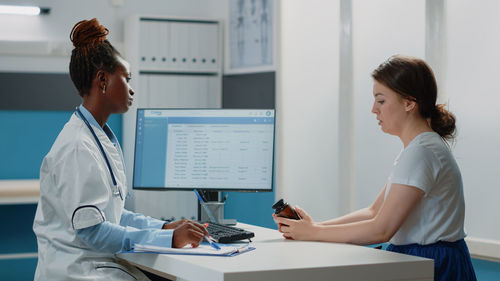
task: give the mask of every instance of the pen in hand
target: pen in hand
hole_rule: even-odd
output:
[[[216,242],[215,244],[215,240],[211,237],[207,235],[204,236],[204,237],[210,245],[211,246],[217,250],[220,250],[221,249],[219,245],[218,246]]]
[[[221,249],[219,245],[217,245],[216,241],[211,236],[207,235],[205,235],[204,238],[210,245],[211,246],[216,249],[219,250]],[[207,223],[205,223],[204,226],[206,228],[210,225]]]

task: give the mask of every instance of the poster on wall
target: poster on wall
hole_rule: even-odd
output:
[[[226,30],[226,48],[225,73],[231,74],[274,71],[275,69],[275,21],[276,8],[273,0],[229,0],[229,19]]]

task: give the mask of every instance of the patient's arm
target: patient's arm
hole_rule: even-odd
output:
[[[384,201],[385,192],[386,190],[386,185],[384,187],[375,200],[369,207],[365,208],[355,211],[343,216],[329,220],[318,223],[320,225],[332,225],[343,224],[362,221],[366,220],[373,219],[379,211],[381,206]]]
[[[281,225],[278,231],[282,232],[284,237],[297,240],[324,241],[334,242],[360,244],[359,245],[373,244],[387,242],[397,231],[424,195],[424,191],[416,187],[399,184],[393,184],[387,196],[375,217],[371,219],[342,224],[330,225],[320,225],[308,220],[294,220],[276,216],[275,221]]]

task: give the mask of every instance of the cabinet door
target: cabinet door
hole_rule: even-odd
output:
[[[218,76],[178,75],[141,75],[140,81],[142,93],[141,101],[144,101],[144,107],[155,108],[215,108],[220,107],[220,85]],[[145,191],[135,190],[135,207],[136,211],[153,217],[169,219],[172,217],[177,220],[182,218],[197,219],[197,199],[193,192],[187,191]]]
[[[220,108],[222,103],[221,94],[221,70],[219,66],[220,38],[220,23],[216,21],[203,21],[162,18],[138,18],[130,30],[135,30],[138,34],[125,33],[125,37],[130,36],[134,40],[125,40],[134,46],[130,49],[132,53],[126,55],[133,58],[131,68],[138,70],[139,76],[135,85],[135,104],[125,115],[123,120],[124,142],[124,149],[128,180],[132,183],[133,169],[133,157],[135,141],[136,108]],[[168,219],[197,218],[197,199],[192,191],[156,191],[134,190],[134,199],[127,206],[134,210],[154,217]]]
[[[149,101],[147,107],[156,108],[219,108],[221,104],[220,86],[220,79],[218,76],[204,75],[150,75],[148,99]]]

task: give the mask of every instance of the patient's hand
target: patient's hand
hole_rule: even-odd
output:
[[[278,228],[279,232],[283,233],[283,237],[287,239],[302,240],[314,240],[314,235],[317,231],[317,225],[311,217],[306,211],[296,205],[294,208],[295,210],[301,218],[301,220],[297,220],[280,217],[273,214],[274,221],[278,224]]]
[[[304,210],[298,206],[295,206],[294,208],[297,213],[301,218],[303,220],[314,224],[315,222],[309,214]]]

